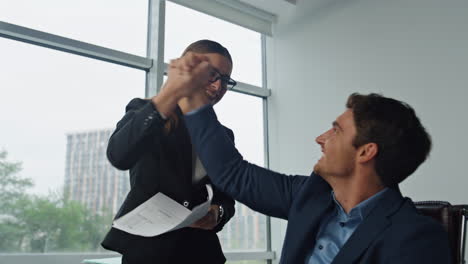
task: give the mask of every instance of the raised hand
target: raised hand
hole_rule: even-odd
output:
[[[184,97],[189,97],[197,93],[209,84],[209,80],[213,70],[212,66],[209,64],[208,60],[204,55],[191,52],[187,52],[183,57],[177,59],[171,60],[168,70],[168,79],[165,85],[165,89],[172,91],[177,96],[181,98]]]
[[[183,57],[177,59],[171,60],[168,69],[168,78],[160,94],[159,94],[151,99],[161,113],[167,116],[172,112],[177,104],[179,104],[183,111],[185,113],[209,103],[210,101],[206,93],[205,88],[208,84],[214,69],[209,63],[207,58],[203,54],[199,54],[191,52],[187,52]]]

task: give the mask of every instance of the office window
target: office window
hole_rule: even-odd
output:
[[[27,253],[76,252],[79,257],[85,252],[103,251],[99,244],[129,189],[128,173],[112,168],[105,155],[107,141],[117,122],[123,116],[125,106],[132,97],[145,97],[146,72],[7,39],[0,37],[0,53],[2,57],[0,64],[0,113],[2,122],[0,132],[0,175],[23,181],[0,181],[0,253]],[[146,55],[146,46],[148,1],[95,1],[20,0],[0,2],[0,21],[6,22],[141,56]],[[206,38],[220,42],[230,50],[234,63],[232,77],[238,81],[256,86],[262,87],[262,55],[260,34],[167,1],[166,20],[165,61],[179,56],[184,48],[193,41]],[[246,159],[260,166],[264,166],[263,98],[228,91],[223,101],[214,107],[222,123],[234,130],[237,146]],[[236,216],[225,226],[220,236],[224,251],[263,251],[267,248],[266,233],[267,218],[238,203]],[[230,264],[248,264],[267,263],[261,260],[229,261]],[[231,252],[235,259],[244,258],[241,254]],[[181,19],[192,23],[183,25],[177,22]]]
[[[91,0],[68,1],[58,0],[10,0],[8,1],[0,1],[0,21],[14,24],[90,43],[142,56],[146,56],[146,49],[148,1],[144,0],[133,1],[119,0],[101,0],[97,1]]]
[[[252,31],[219,19],[167,1],[166,6],[165,53],[165,61],[168,62],[172,58],[179,57],[185,48],[194,41],[202,39],[209,39],[219,42],[228,49],[232,56],[234,67],[231,75],[235,80],[258,86],[262,86],[261,43],[261,34]],[[235,92],[228,92],[223,99],[215,107],[218,117],[223,124],[233,130],[237,147],[247,160],[263,167],[264,165],[263,99],[253,96],[246,95]],[[236,214],[226,225],[219,235],[224,251],[253,250],[266,250],[266,217],[252,210],[236,201]],[[190,21],[190,23],[180,23],[180,21]]]
[[[128,173],[117,170],[104,160],[107,141],[118,120],[123,116],[125,106],[131,98],[144,96],[146,72],[6,39],[0,37],[0,84],[0,112],[1,118],[0,141],[0,174],[32,180],[15,183],[6,181],[0,182],[1,195],[12,194],[0,199],[0,252],[88,252],[101,250],[99,244],[110,225],[112,216],[120,205],[128,189]]]
[[[236,146],[245,159],[260,166],[264,166],[263,115],[263,106],[261,98],[255,97],[233,92],[228,92],[220,103],[215,106],[215,110],[221,123],[233,130],[235,137],[235,142]],[[219,235],[224,250],[265,250],[266,246],[266,217],[263,215],[250,209],[236,201],[236,214],[226,225],[223,230]]]
[[[219,42],[229,50],[232,57],[234,66],[232,75],[235,80],[258,86],[262,86],[262,69],[261,65],[262,61],[261,42],[261,34],[244,28],[225,21],[167,1],[166,6],[165,53],[164,57],[166,63],[171,59],[179,57],[187,45],[195,41],[202,39],[210,39]],[[190,23],[180,23],[180,21],[190,21]]]

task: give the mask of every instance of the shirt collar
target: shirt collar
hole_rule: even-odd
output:
[[[346,221],[351,218],[358,218],[361,220],[365,218],[374,207],[377,203],[379,199],[388,189],[389,188],[384,188],[384,189],[375,194],[357,205],[347,214],[346,213],[338,201],[337,202],[333,189],[331,192],[332,197],[337,207],[338,213],[338,217],[339,217],[341,221]]]

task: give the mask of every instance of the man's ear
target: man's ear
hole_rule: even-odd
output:
[[[358,148],[358,154],[357,158],[358,162],[364,163],[370,161],[374,158],[375,158],[378,152],[378,147],[376,143],[368,143],[363,145]]]

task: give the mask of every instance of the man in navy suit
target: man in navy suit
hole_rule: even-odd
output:
[[[412,108],[403,102],[375,94],[364,95],[353,94],[348,98],[345,111],[332,122],[332,127],[315,139],[321,147],[323,155],[315,165],[311,176],[288,176],[259,167],[244,160],[218,120],[202,89],[213,70],[202,55],[192,53],[171,62],[169,69],[169,77],[162,92],[166,100],[157,105],[158,110],[167,115],[175,108],[175,103],[183,98],[186,123],[196,150],[214,184],[222,191],[255,210],[264,214],[288,220],[288,225],[281,256],[281,263],[332,263],[336,264],[359,263],[396,263],[400,264],[429,263],[450,263],[448,235],[439,224],[427,217],[418,214],[411,200],[403,197],[397,185],[411,175],[428,156],[431,146],[431,139]]]

